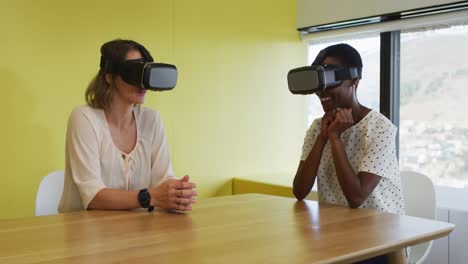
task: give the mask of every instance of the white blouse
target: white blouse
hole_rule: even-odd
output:
[[[66,156],[64,188],[59,207],[59,212],[65,212],[81,210],[86,210],[90,202],[99,191],[104,188],[111,188],[125,190],[139,190],[145,188],[150,188],[158,185],[174,175],[169,152],[165,137],[163,125],[158,111],[138,105],[133,109],[137,130],[137,141],[133,150],[127,154],[120,151],[113,142],[103,110],[85,106],[75,108],[69,118],[66,139]]]
[[[404,214],[404,204],[401,185],[401,181],[396,153],[395,140],[397,129],[387,118],[378,112],[372,110],[358,123],[344,131],[341,136],[349,162],[356,174],[360,172],[369,172],[381,177],[378,185],[361,206],[361,208],[372,208],[393,213]],[[324,149],[317,174],[317,179],[319,200],[323,202],[348,206],[347,201],[342,191],[338,181],[329,142],[327,142]],[[308,131],[304,142],[301,160],[305,160],[309,154],[321,129],[321,118],[314,120]]]

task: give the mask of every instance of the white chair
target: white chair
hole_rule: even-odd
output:
[[[64,181],[64,171],[54,171],[43,178],[40,184],[37,192],[36,201],[36,207],[35,212],[36,216],[55,214],[59,213],[57,209],[63,191]]]
[[[402,171],[401,176],[403,192],[403,199],[404,197],[406,215],[435,220],[436,212],[436,203],[435,190],[431,179],[425,175],[417,172],[409,171]],[[410,252],[408,260],[409,264],[420,264],[426,259],[432,246],[433,241],[428,242],[410,247]]]

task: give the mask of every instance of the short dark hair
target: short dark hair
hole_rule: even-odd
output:
[[[348,44],[340,43],[341,44],[332,45],[320,51],[316,58],[312,64],[315,65],[322,63],[326,57],[331,57],[336,59],[340,61],[343,65],[357,67],[358,69],[359,76],[361,76],[362,72],[363,63],[360,55],[358,51],[354,48]]]

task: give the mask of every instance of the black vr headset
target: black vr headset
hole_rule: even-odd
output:
[[[362,67],[339,65],[320,65],[327,53],[327,49],[323,49],[317,56],[312,65],[289,70],[287,77],[289,90],[294,94],[312,94],[327,89],[336,87],[342,84],[346,80],[361,79]]]
[[[171,90],[176,86],[178,74],[176,66],[170,64],[160,63],[155,63],[148,50],[141,45],[136,44],[143,57],[142,59],[127,60],[117,65],[113,64],[112,62],[101,56],[101,60],[100,67],[107,72],[120,75],[125,82],[152,91],[162,91]]]
[[[311,65],[290,70],[287,76],[289,90],[294,94],[311,94],[330,88],[336,87],[342,84],[344,80],[349,80],[361,78],[357,67],[350,67],[339,65]]]
[[[120,75],[125,82],[142,88],[154,91],[164,91],[173,89],[176,85],[178,73],[177,68],[173,65],[162,63],[147,62],[143,59],[137,59],[133,60],[128,60],[123,62],[119,65],[116,73]]]

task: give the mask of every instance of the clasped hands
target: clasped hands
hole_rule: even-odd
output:
[[[150,189],[151,200],[150,204],[153,206],[166,209],[172,209],[182,211],[192,211],[192,204],[196,202],[195,198],[198,194],[195,189],[197,184],[189,181],[189,176],[185,175],[182,179],[170,179],[157,186]]]
[[[335,138],[340,136],[343,132],[354,124],[352,113],[352,109],[337,108],[332,110],[325,113],[322,119],[322,124],[321,122],[322,130],[321,135],[325,141],[331,138]]]

